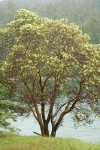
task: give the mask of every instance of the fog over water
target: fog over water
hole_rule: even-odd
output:
[[[61,127],[58,129],[57,133],[57,137],[68,137],[80,139],[87,142],[98,143],[100,142],[100,119],[96,119],[93,123],[94,124],[89,125],[81,126],[77,128],[75,128],[74,123],[71,118],[70,114],[69,114],[67,115],[66,115],[63,123]],[[20,117],[18,118],[17,122],[12,122],[12,125],[20,129],[21,129],[20,134],[23,135],[34,135],[33,132],[34,131],[40,133],[40,130],[38,124],[35,119],[34,119],[32,115],[31,114],[28,118]]]

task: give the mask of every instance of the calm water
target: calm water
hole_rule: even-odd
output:
[[[68,137],[75,138],[83,140],[87,142],[89,142],[96,143],[94,142],[100,143],[100,119],[96,119],[93,124],[84,126],[81,126],[76,129],[74,126],[74,122],[72,120],[70,115],[66,115],[64,121],[62,125],[58,130],[57,135],[57,137]],[[38,125],[35,119],[34,119],[32,115],[29,115],[31,116],[27,118],[19,117],[17,122],[12,122],[12,125],[20,129],[21,129],[21,130],[20,134],[23,135],[34,135],[33,132],[34,131],[40,133],[40,130]]]

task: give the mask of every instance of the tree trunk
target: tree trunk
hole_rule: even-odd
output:
[[[45,121],[44,126],[44,132],[46,136],[50,136],[49,135],[48,123],[49,122]]]
[[[44,136],[49,137],[49,136],[48,123],[47,121],[44,122],[44,126],[45,127],[41,128],[41,135]]]
[[[51,137],[55,137],[56,136],[56,132],[57,130],[51,132]]]

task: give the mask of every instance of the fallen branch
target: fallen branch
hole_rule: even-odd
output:
[[[42,135],[38,133],[33,131],[34,134],[41,136]]]

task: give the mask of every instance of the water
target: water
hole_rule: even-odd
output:
[[[81,126],[77,128],[74,127],[74,123],[71,118],[70,114],[68,114],[67,116],[66,114],[64,121],[62,125],[58,130],[57,133],[57,137],[61,137],[65,138],[63,137],[75,138],[80,139],[87,142],[98,143],[100,143],[100,119],[96,119],[93,124],[84,126]],[[36,121],[32,115],[31,114],[28,118],[18,117],[18,118],[17,122],[12,122],[12,125],[20,129],[21,129],[20,134],[23,135],[34,135],[33,132],[34,131],[40,133],[40,129],[37,122]]]

